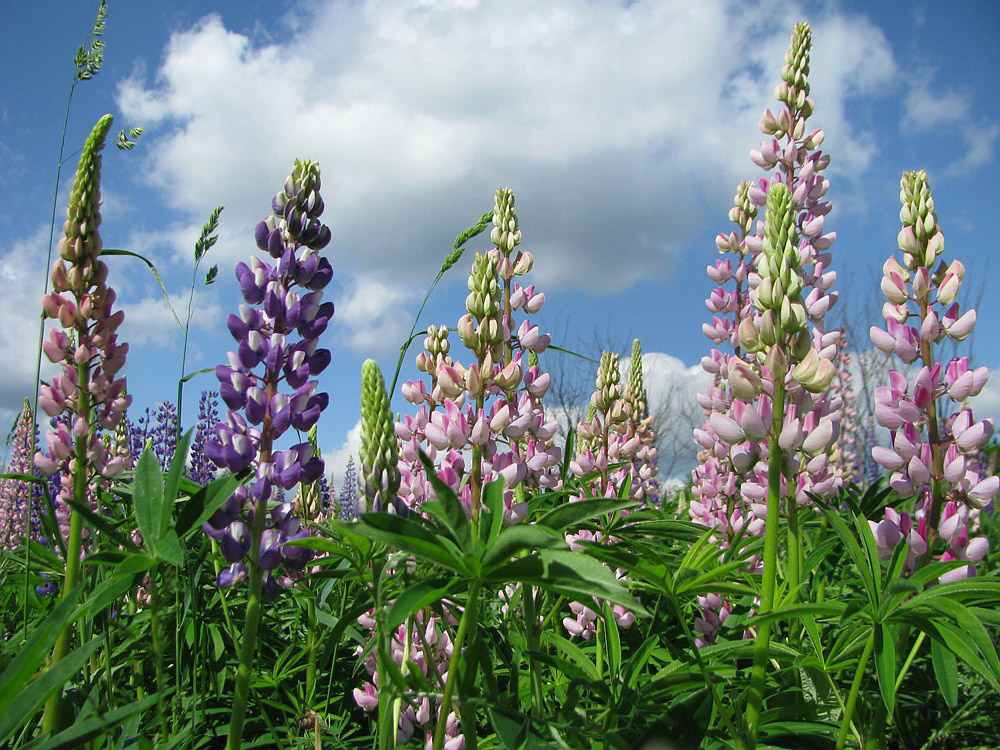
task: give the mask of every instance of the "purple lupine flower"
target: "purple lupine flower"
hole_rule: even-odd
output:
[[[356,467],[352,455],[348,460],[340,492],[337,498],[336,512],[339,519],[347,522],[355,520],[358,514],[359,484]]]
[[[29,538],[37,541],[39,532],[38,515],[42,494],[37,484],[13,479],[0,480],[0,549],[14,550],[19,547],[24,537],[27,524]],[[14,425],[10,459],[4,473],[33,474],[33,457],[37,450],[38,429],[29,403],[26,398],[22,410]]]
[[[191,447],[189,476],[193,481],[203,485],[214,479],[215,475],[214,467],[205,452],[207,443],[213,433],[213,427],[219,422],[218,411],[218,393],[206,390],[201,393],[198,411],[198,419]]]
[[[333,276],[330,262],[317,254],[330,240],[329,230],[318,220],[323,211],[318,163],[298,160],[284,187],[272,201],[274,214],[256,226],[255,243],[275,260],[274,266],[255,257],[236,266],[236,276],[246,303],[227,322],[238,348],[229,354],[229,364],[216,367],[221,397],[228,407],[226,420],[215,425],[215,438],[207,441],[204,454],[220,467],[235,472],[253,469],[253,479],[239,490],[204,524],[205,532],[222,543],[228,562],[239,566],[249,550],[249,565],[264,568],[262,584],[269,598],[278,593],[277,570],[300,571],[312,555],[308,550],[283,546],[287,541],[307,535],[291,512],[291,504],[280,503],[284,492],[297,484],[314,482],[323,474],[324,464],[311,442],[298,443],[285,450],[274,450],[275,441],[289,430],[310,431],[329,402],[327,393],[317,393],[318,381],[309,379],[321,373],[331,361],[330,350],[318,348],[318,340],[333,314],[333,303],[321,301],[322,291]],[[244,576],[243,568],[229,568],[218,584],[231,586]],[[251,544],[244,550],[243,528],[250,528]],[[277,502],[273,513],[266,510]]]

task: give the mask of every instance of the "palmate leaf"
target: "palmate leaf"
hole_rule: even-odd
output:
[[[351,526],[351,531],[374,541],[408,553],[419,559],[437,564],[462,575],[469,575],[468,567],[454,544],[449,545],[447,539],[436,534],[427,528],[424,521],[385,513],[363,513],[357,523]]]
[[[103,714],[76,721],[69,728],[49,737],[42,737],[24,746],[22,750],[68,750],[84,746],[88,741],[108,732],[132,716],[154,706],[160,694],[156,693],[145,697],[125,706],[113,710]]]
[[[421,581],[407,588],[395,599],[386,616],[386,629],[391,632],[400,626],[414,613],[437,602],[449,594],[457,586],[458,580],[454,578],[443,585],[430,581]]]
[[[102,637],[98,636],[72,651],[26,686],[16,696],[12,693],[9,699],[9,709],[0,712],[0,743],[5,740],[24,723],[33,717],[42,703],[63,686],[75,673],[79,671],[102,643]]]
[[[563,535],[546,527],[534,524],[522,524],[506,528],[501,531],[494,542],[485,552],[482,559],[484,574],[497,566],[506,562],[524,550],[544,549],[569,549]]]
[[[432,513],[442,521],[460,547],[464,550],[468,547],[470,536],[470,523],[463,504],[452,489],[444,482],[439,477],[432,461],[423,451],[419,451],[419,457],[439,504],[436,508],[433,504],[429,507],[424,506],[425,510]]]
[[[494,568],[483,582],[492,585],[504,585],[515,581],[541,587],[579,601],[589,602],[588,597],[594,597],[624,606],[636,614],[647,617],[652,615],[626,590],[607,567],[590,556],[580,552],[544,548],[534,555],[517,559]]]
[[[636,507],[641,504],[635,501],[610,498],[595,498],[562,504],[551,510],[538,519],[536,523],[541,526],[545,526],[556,531],[562,531],[583,521],[602,515]]]

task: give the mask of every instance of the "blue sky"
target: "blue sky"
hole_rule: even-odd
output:
[[[800,19],[813,24],[812,91],[817,110],[809,124],[825,129],[833,209],[826,226],[839,234],[833,252],[844,304],[878,310],[880,266],[896,246],[899,176],[904,169],[927,168],[950,257],[965,262],[969,295],[982,298],[972,354],[995,372],[976,413],[1000,418],[1000,314],[997,307],[997,175],[1000,2],[662,2],[426,0],[422,2],[110,2],[104,66],[97,78],[78,85],[69,119],[67,151],[77,149],[100,114],[113,113],[116,128],[143,125],[147,131],[130,154],[108,148],[104,162],[104,243],[142,253],[156,262],[179,310],[184,307],[197,231],[215,206],[225,204],[219,242],[208,261],[220,264],[219,282],[199,295],[188,370],[215,365],[232,346],[224,319],[240,302],[231,267],[254,252],[252,225],[264,217],[295,156],[321,161],[335,281],[327,290],[339,310],[325,340],[335,359],[321,379],[333,402],[320,426],[323,451],[340,465],[356,438],[360,366],[371,355],[389,372],[421,298],[457,233],[490,207],[496,186],[514,187],[525,246],[535,254],[534,280],[549,300],[538,320],[573,343],[599,333],[628,347],[633,335],[642,339],[652,396],[673,382],[690,392],[702,382],[696,365],[709,348],[700,325],[710,318],[703,301],[712,287],[703,270],[716,256],[714,234],[729,229],[726,217],[738,180],[763,176],[746,155],[763,140],[756,123],[772,99],[792,25]],[[40,5],[14,0],[5,6],[0,83],[0,273],[9,291],[0,298],[1,417],[5,425],[31,387],[36,320],[59,140],[75,49],[85,42],[99,3],[63,0]],[[112,280],[127,315],[121,334],[133,343],[126,372],[139,407],[174,398],[182,339],[151,276],[136,260],[112,259]],[[456,322],[465,297],[464,261],[437,290],[421,323]],[[215,379],[204,374],[186,390],[189,407]],[[61,217],[75,158],[64,169],[57,217]]]

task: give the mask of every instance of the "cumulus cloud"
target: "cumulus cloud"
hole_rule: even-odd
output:
[[[0,318],[5,323],[0,329],[0,356],[4,361],[3,377],[0,381],[0,424],[8,425],[20,411],[25,397],[33,397],[38,350],[37,340],[41,311],[41,298],[44,280],[44,260],[46,253],[48,228],[41,228],[32,235],[14,243],[8,251],[0,255],[0,281],[5,291],[0,297]],[[43,377],[47,377],[55,368],[43,357]]]
[[[361,277],[350,284],[347,293],[337,305],[335,323],[341,329],[344,342],[354,350],[375,356],[395,350],[408,333],[412,318],[403,305],[414,296],[405,289],[367,278]]]
[[[318,158],[324,169],[324,192],[334,236],[330,251],[335,266],[355,274],[360,288],[377,283],[399,296],[415,279],[430,278],[457,232],[490,207],[495,186],[511,185],[517,192],[526,245],[536,253],[536,280],[546,286],[617,292],[668,262],[700,233],[702,222],[715,215],[739,179],[756,173],[746,156],[761,109],[768,103],[798,8],[774,4],[675,3],[475,2],[415,1],[398,3],[326,3],[295,6],[274,38],[250,37],[227,29],[216,14],[174,34],[152,78],[137,74],[119,85],[118,104],[128,118],[148,124],[146,175],[177,211],[194,214],[220,202],[227,206],[227,228],[217,247],[220,257],[237,260],[254,223],[269,211],[260,186],[279,186],[295,157]],[[833,167],[854,179],[865,170],[875,149],[871,136],[848,125],[843,110],[848,98],[876,94],[895,69],[883,34],[866,19],[827,14],[814,18],[813,94],[823,102],[822,123],[838,156]]]
[[[352,456],[360,473],[360,445],[361,419],[348,431],[345,438],[339,447],[332,451],[326,452],[321,451],[327,475],[333,474],[337,488],[339,489],[347,467],[348,461]]]
[[[977,168],[992,161],[994,157],[994,146],[1000,134],[1000,126],[980,119],[973,114],[971,97],[967,94],[952,90],[932,91],[933,71],[926,70],[917,75],[904,100],[904,111],[900,126],[901,131],[921,133],[935,132],[940,138],[965,142],[965,154],[946,167],[944,174],[950,177],[961,177],[969,174]]]

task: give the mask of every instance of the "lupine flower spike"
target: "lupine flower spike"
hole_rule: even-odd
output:
[[[240,746],[263,594],[272,600],[279,592],[278,568],[293,576],[311,560],[310,550],[284,544],[308,535],[290,502],[272,503],[279,490],[289,490],[300,482],[316,481],[325,468],[309,441],[275,451],[275,442],[290,429],[308,433],[329,401],[327,393],[317,393],[318,380],[312,380],[331,363],[330,351],[317,345],[333,314],[333,303],[321,302],[322,292],[333,276],[329,261],[317,253],[330,242],[330,230],[319,221],[324,209],[317,162],[296,160],[292,173],[272,202],[273,214],[255,227],[256,245],[272,257],[274,266],[252,256],[250,265],[240,262],[235,269],[245,303],[237,315],[229,315],[228,327],[239,347],[229,355],[229,364],[216,367],[222,399],[229,408],[226,421],[215,426],[216,439],[206,443],[206,454],[218,465],[235,473],[252,470],[252,480],[239,488],[204,525],[205,532],[218,541],[230,567],[219,573],[219,586],[228,587],[247,579],[249,595],[228,744],[230,750]]]
[[[961,342],[971,333],[977,319],[974,309],[962,312],[956,298],[966,271],[958,259],[945,264],[944,237],[937,219],[925,171],[904,173],[901,183],[901,230],[897,239],[904,263],[889,257],[883,268],[882,288],[887,300],[883,308],[886,328],[871,327],[871,340],[881,351],[894,354],[906,365],[920,366],[912,380],[900,371],[890,371],[890,384],[876,389],[876,420],[890,432],[890,447],[873,447],[871,456],[891,474],[890,485],[904,497],[917,497],[916,515],[887,507],[884,521],[870,522],[882,557],[888,558],[900,540],[909,544],[906,566],[911,570],[931,557],[936,537],[947,545],[939,560],[965,560],[966,564],[941,576],[942,582],[975,575],[976,565],[985,556],[990,545],[984,536],[969,539],[970,525],[979,509],[987,505],[1000,489],[1000,477],[982,475],[974,457],[994,433],[992,419],[975,421],[968,400],[981,392],[988,379],[987,367],[971,368],[967,357],[954,358],[944,366],[937,358],[935,349],[946,337]]]
[[[122,419],[131,399],[125,395],[125,378],[115,378],[124,365],[128,344],[117,344],[117,330],[124,319],[123,311],[112,312],[116,294],[107,284],[108,268],[100,258],[102,243],[98,228],[101,222],[100,205],[101,152],[112,121],[110,114],[100,119],[85,143],[71,194],[58,256],[51,273],[53,291],[42,298],[45,315],[59,322],[63,330],[53,329],[43,347],[44,353],[63,373],[40,387],[39,406],[51,417],[65,417],[47,436],[48,451],[36,453],[35,464],[46,475],[61,474],[62,479],[57,498],[57,516],[68,528],[66,571],[63,590],[65,595],[79,583],[79,564],[85,530],[81,513],[70,509],[69,499],[80,505],[86,504],[88,488],[93,478],[112,478],[122,471],[124,459],[109,454],[98,431],[114,429]],[[57,692],[47,704],[42,726],[49,732],[57,727],[61,692]],[[60,634],[53,651],[53,665],[67,653],[71,632],[67,626]]]

